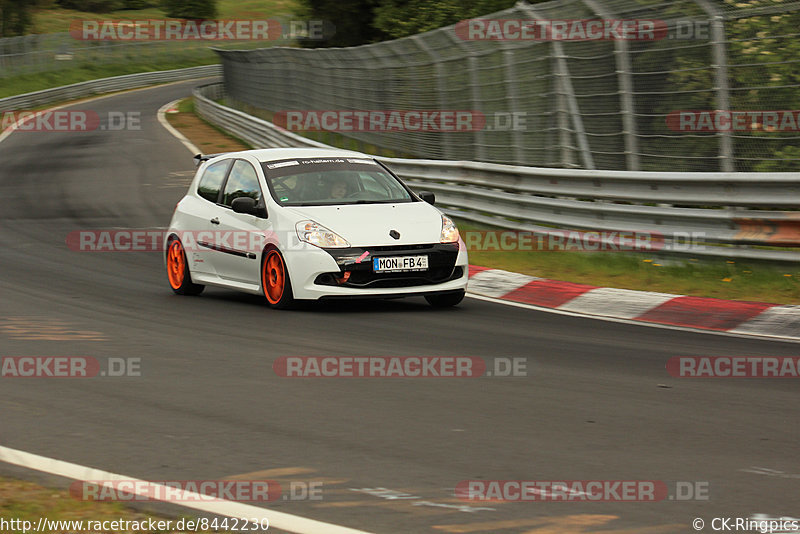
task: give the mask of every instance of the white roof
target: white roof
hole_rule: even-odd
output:
[[[250,150],[225,154],[226,156],[241,155],[247,155],[255,157],[262,162],[293,158],[341,157],[346,157],[371,158],[372,156],[353,151],[341,149],[329,149],[310,147],[308,148],[274,148]]]

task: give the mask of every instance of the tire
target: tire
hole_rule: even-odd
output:
[[[286,309],[292,307],[294,302],[292,289],[288,271],[284,260],[279,251],[275,248],[270,248],[265,251],[262,261],[261,274],[262,290],[269,306],[275,309]]]
[[[437,308],[453,307],[459,304],[463,299],[465,295],[464,289],[459,291],[450,293],[434,295],[428,295],[424,297],[430,305]]]
[[[205,289],[204,285],[195,284],[192,282],[185,251],[179,239],[173,237],[169,242],[166,253],[166,265],[168,281],[174,293],[181,295],[198,295]]]

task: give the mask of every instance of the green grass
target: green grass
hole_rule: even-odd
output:
[[[105,64],[86,64],[79,67],[56,71],[26,74],[0,79],[0,98],[96,79],[135,73],[175,69],[216,63],[216,56],[212,54],[195,58],[178,61],[167,57],[162,61],[158,61]]]
[[[595,253],[526,251],[470,251],[469,255],[471,264],[517,272],[557,280],[600,286],[737,300],[761,301],[782,304],[800,304],[800,264],[774,264],[736,260],[664,259],[642,252],[627,253],[599,252]],[[496,229],[459,219],[457,223],[462,233],[472,231]]]
[[[49,488],[32,483],[4,477],[0,477],[0,516],[7,521],[11,520],[30,521],[35,529],[40,517],[55,521],[63,520],[104,521],[124,520],[133,521],[141,521],[151,518],[155,521],[162,520],[173,520],[173,525],[182,517],[190,520],[191,516],[169,517],[162,514],[147,513],[129,508],[118,502],[98,502],[79,500],[62,489]],[[20,529],[9,529],[2,532],[21,533]],[[104,531],[115,534],[124,532],[119,530]],[[202,532],[211,532],[208,530],[198,530]]]
[[[252,41],[238,42],[187,42],[147,43],[140,47],[128,43],[110,56],[102,45],[95,50],[90,43],[76,41],[76,46],[85,49],[72,61],[55,62],[53,70],[40,71],[35,64],[30,67],[29,72],[10,70],[7,76],[0,76],[0,98],[101,78],[134,73],[173,69],[218,63],[218,56],[208,47],[233,48],[241,49],[269,46],[270,43]],[[35,9],[32,33],[68,33],[71,21],[90,19],[108,20],[157,19],[167,18],[159,8],[139,10],[118,11],[104,14],[75,11],[60,8],[53,1]],[[218,0],[218,19],[253,19],[290,18],[296,9],[296,0]]]
[[[179,113],[190,113],[195,114],[195,109],[194,98],[186,98],[179,101],[177,107]]]
[[[179,113],[191,113],[201,121],[220,134],[220,136],[236,141],[248,149],[256,148],[249,143],[201,117],[195,110],[194,96],[180,100],[177,106]],[[190,138],[191,136],[191,132],[184,131],[183,134]],[[223,147],[226,145],[216,145],[219,147]]]
[[[154,19],[159,20],[167,18],[164,12],[156,7],[139,10],[124,10],[107,13],[97,13],[69,10],[58,7],[53,1],[34,10],[32,33],[53,33],[68,32],[70,23],[76,21],[87,19],[102,20],[135,20]],[[217,0],[218,19],[240,19],[267,18],[283,16],[289,16],[295,12],[297,3],[293,0]]]

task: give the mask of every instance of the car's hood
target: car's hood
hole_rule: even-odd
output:
[[[441,231],[441,214],[437,209],[425,202],[412,202],[393,204],[366,204],[331,206],[311,206],[286,208],[297,217],[296,221],[308,219],[321,224],[345,238],[353,247],[435,243],[439,243]],[[400,235],[399,239],[395,239],[388,234],[395,229]]]

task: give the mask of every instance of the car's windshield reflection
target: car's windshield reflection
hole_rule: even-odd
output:
[[[271,193],[276,202],[285,206],[312,206],[381,203],[396,203],[413,202],[413,198],[403,185],[381,166],[370,160],[358,160],[357,164],[342,160],[297,159],[263,165]]]

